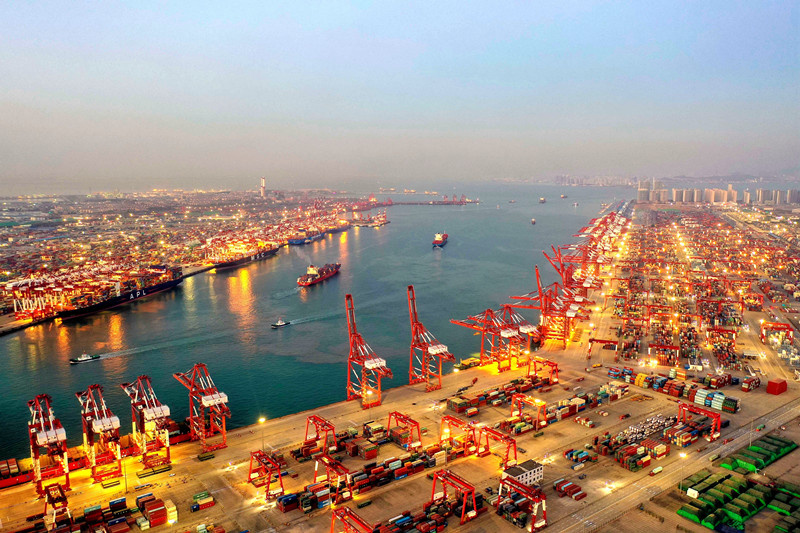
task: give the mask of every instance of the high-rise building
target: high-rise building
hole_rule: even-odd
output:
[[[791,204],[800,203],[800,190],[794,189],[789,189],[791,190],[787,190],[787,203],[793,203]]]
[[[773,198],[775,205],[779,205],[787,203],[786,202],[786,197],[784,191],[778,190],[774,190],[773,193]]]
[[[265,177],[261,177],[260,192],[261,199],[266,197],[266,184]]]
[[[756,190],[756,197],[755,201],[759,204],[767,203],[772,201],[772,191],[765,189],[760,188]]]
[[[745,190],[743,194],[742,201],[743,204],[748,204],[748,206],[751,202],[751,194],[749,190]]]
[[[727,192],[727,197],[726,201],[732,203],[736,203],[738,198],[738,191],[730,188]]]

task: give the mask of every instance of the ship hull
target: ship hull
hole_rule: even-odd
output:
[[[279,250],[277,247],[269,250],[235,260],[223,262],[215,265],[214,268],[217,272],[224,270],[234,269],[252,262],[259,261],[276,255]]]
[[[307,281],[302,281],[298,280],[297,285],[303,287],[307,287],[319,283],[328,279],[334,276],[339,273],[340,268],[338,268],[321,276],[313,280]]]
[[[160,283],[144,289],[126,292],[119,296],[113,297],[101,302],[77,309],[60,311],[55,316],[62,319],[70,319],[88,315],[131,302],[136,301],[149,296],[172,289],[178,285],[183,281],[183,277]]]
[[[86,363],[96,361],[102,359],[98,356],[94,356],[90,359],[79,360],[77,359],[70,359],[70,364],[73,365],[84,363]]]

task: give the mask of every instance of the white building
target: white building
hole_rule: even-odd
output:
[[[520,464],[507,468],[503,473],[502,478],[511,477],[523,484],[529,486],[539,484],[543,478],[543,465],[533,460],[528,460]]]

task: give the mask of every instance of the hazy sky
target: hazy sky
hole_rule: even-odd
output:
[[[550,176],[559,174],[694,175],[773,171],[797,166],[800,158],[800,2],[633,1],[625,3],[555,2],[251,2],[216,3],[6,2],[0,6],[0,193],[111,189],[133,190],[157,186],[254,188],[263,174],[274,187],[331,185],[369,179],[399,185],[439,179],[483,180],[498,177]]]

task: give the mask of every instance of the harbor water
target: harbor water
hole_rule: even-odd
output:
[[[28,400],[43,392],[52,395],[55,412],[65,426],[71,447],[81,442],[80,406],[74,394],[96,382],[104,387],[107,404],[122,421],[124,433],[130,431],[130,401],[119,386],[147,373],[160,400],[170,406],[175,421],[188,416],[188,392],[171,374],[188,371],[196,361],[206,363],[218,388],[228,395],[232,416],[228,428],[253,424],[262,416],[273,418],[345,399],[348,339],[344,305],[345,293],[353,294],[359,332],[393,371],[394,379],[384,381],[384,400],[392,400],[389,388],[407,384],[410,334],[406,286],[415,285],[419,316],[427,328],[459,358],[471,356],[479,349],[479,341],[470,330],[449,323],[451,318],[463,318],[508,301],[508,296],[534,291],[534,265],[539,264],[544,283],[556,281],[556,274],[541,253],[551,246],[575,241],[573,235],[601,210],[601,204],[632,197],[630,189],[494,184],[454,191],[481,198],[480,205],[452,206],[393,206],[388,209],[389,224],[379,228],[358,227],[307,245],[284,247],[275,257],[234,270],[190,276],[177,289],[119,308],[57,324],[49,322],[0,338],[3,393],[0,397],[0,458],[27,457]],[[341,273],[322,283],[300,290],[295,281],[310,264],[319,265],[341,261]],[[68,360],[84,352],[105,355],[101,361],[69,366]],[[451,236],[443,249],[430,246],[435,232],[446,232]],[[431,196],[391,194],[393,201],[429,201]],[[275,331],[269,326],[281,317],[292,325]],[[533,312],[522,311],[530,321],[539,320]]]

